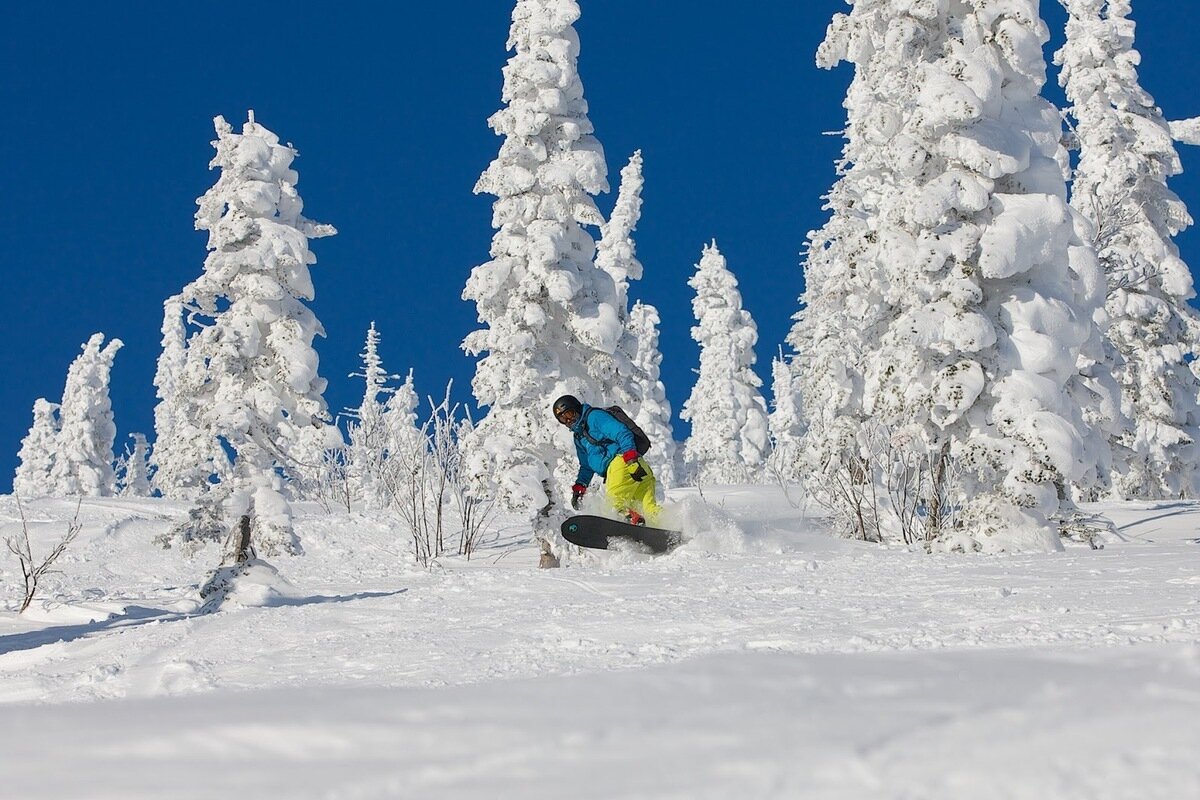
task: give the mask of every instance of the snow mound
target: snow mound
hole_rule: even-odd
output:
[[[260,608],[282,605],[299,598],[303,595],[270,564],[258,559],[252,559],[242,564],[218,568],[212,574],[201,592],[204,603],[202,610],[208,612],[241,608]]]

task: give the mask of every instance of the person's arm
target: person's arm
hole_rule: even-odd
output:
[[[587,461],[582,438],[577,436],[575,439],[575,445],[580,466],[576,480],[576,485],[586,488],[595,476],[594,470],[589,467]]]
[[[611,440],[617,444],[618,452],[627,464],[639,458],[634,437],[631,430],[606,411],[595,409],[589,417],[589,428],[594,438]]]

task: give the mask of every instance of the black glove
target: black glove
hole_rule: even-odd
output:
[[[571,504],[573,509],[579,510],[581,505],[582,499],[586,493],[587,489],[584,485],[576,483],[572,488],[572,495]]]
[[[647,477],[647,473],[642,463],[639,461],[629,465],[630,469],[630,476],[635,482],[640,482]]]

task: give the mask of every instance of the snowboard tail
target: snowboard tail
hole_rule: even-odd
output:
[[[625,522],[592,515],[572,516],[562,523],[561,530],[563,537],[568,541],[579,546],[596,549],[608,549],[612,540],[625,540],[639,543],[646,546],[655,554],[665,553],[682,543],[681,532],[641,526],[635,526]]]

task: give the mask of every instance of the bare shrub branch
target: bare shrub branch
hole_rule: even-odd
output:
[[[43,577],[60,571],[52,569],[53,565],[75,539],[83,527],[79,519],[81,499],[77,502],[74,518],[68,525],[67,532],[41,562],[35,565],[27,522],[20,499],[16,500],[21,522],[22,534],[19,538],[15,536],[7,537],[6,544],[9,550],[19,561],[24,582],[23,600],[17,613],[22,613],[32,604]]]

